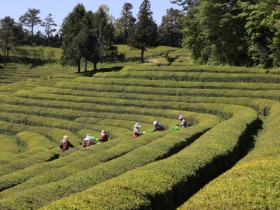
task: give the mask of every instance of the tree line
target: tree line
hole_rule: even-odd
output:
[[[141,61],[144,62],[144,53],[147,48],[162,45],[189,48],[194,59],[199,64],[209,64],[247,66],[258,66],[267,68],[280,66],[280,0],[170,0],[171,2],[182,6],[182,10],[170,8],[162,18],[162,23],[158,26],[153,19],[149,0],[143,0],[136,18],[132,13],[133,6],[130,2],[123,5],[120,18],[116,19],[109,13],[109,6],[101,5],[96,12],[86,10],[82,4],[78,4],[65,18],[59,32],[55,28],[56,24],[50,14],[42,21],[39,16],[41,10],[35,9],[30,9],[15,22],[12,17],[5,17],[0,20],[0,43],[4,56],[4,60],[9,57],[9,52],[13,47],[24,44],[62,47],[63,51],[62,64],[69,64],[77,66],[80,72],[81,62],[92,62],[95,70],[98,62],[117,59],[121,59],[123,55],[118,54],[115,44],[126,44],[141,50]],[[44,32],[34,32],[34,27],[39,25],[44,27]]]
[[[222,64],[231,65],[254,66],[258,66],[267,68],[280,66],[280,0],[172,0],[172,2],[182,6],[186,14],[184,24],[183,34],[184,34],[183,46],[190,49],[195,60],[201,64]]]
[[[162,22],[158,27],[153,18],[149,0],[143,0],[139,9],[139,13],[137,18],[133,16],[132,12],[133,6],[131,3],[124,3],[121,13],[121,18],[115,19],[109,12],[109,7],[105,5],[101,5],[96,12],[86,10],[83,4],[77,4],[73,10],[65,18],[61,27],[57,32],[56,25],[51,13],[43,21],[40,17],[40,9],[29,9],[25,14],[20,17],[18,22],[8,16],[0,20],[0,43],[5,58],[9,58],[9,51],[19,45],[43,46],[62,47],[63,51],[62,63],[67,64],[76,65],[80,72],[80,60],[93,62],[96,69],[97,62],[120,58],[114,45],[117,44],[127,44],[139,49],[141,49],[141,59],[144,63],[144,52],[147,47],[151,47],[159,45],[164,45],[176,47],[180,47],[182,39],[182,21],[183,13],[179,10],[171,8],[166,11],[166,15],[162,17]],[[35,32],[35,28],[39,26],[44,29],[44,32],[39,31]]]

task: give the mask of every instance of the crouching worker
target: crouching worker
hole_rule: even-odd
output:
[[[140,132],[140,127],[142,126],[138,123],[137,123],[134,125],[132,138],[136,138],[141,135],[144,133]]]
[[[75,147],[70,143],[69,138],[67,135],[64,135],[62,141],[61,140],[60,145],[61,153],[62,153],[68,150],[70,146],[71,147]]]
[[[86,134],[88,135],[83,139],[83,147],[87,147],[93,145],[94,144],[94,140],[93,142],[92,138],[90,134]]]
[[[104,130],[102,130],[101,133],[100,141],[103,142],[109,141],[108,140],[109,136],[107,132]]]
[[[187,126],[187,122],[185,117],[181,114],[180,114],[178,118],[181,122],[181,123],[176,125],[181,126],[184,128],[188,127]]]
[[[154,130],[157,131],[164,131],[165,130],[164,126],[157,121],[155,121],[153,122],[154,128]]]

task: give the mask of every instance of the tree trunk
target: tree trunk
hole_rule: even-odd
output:
[[[34,45],[33,41],[34,43],[34,27],[32,24],[31,29],[31,44],[32,48]]]
[[[5,49],[3,56],[3,63],[5,67],[6,64],[6,51]]]
[[[142,46],[141,49],[141,62],[144,63],[144,46]]]
[[[97,70],[97,62],[94,62],[94,72],[98,71]]]
[[[9,48],[5,46],[4,45],[3,58],[3,64],[6,65],[6,63],[10,62],[9,61]]]
[[[84,70],[86,73],[87,69],[87,59],[85,62],[85,66]]]
[[[10,61],[9,52],[10,49],[8,47],[6,50],[6,56],[7,60],[5,61],[9,62]]]
[[[82,72],[80,71],[81,69],[80,59],[78,59],[77,62],[78,69],[78,73]]]

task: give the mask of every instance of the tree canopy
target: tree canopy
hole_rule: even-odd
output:
[[[45,27],[45,33],[47,37],[48,42],[50,42],[50,38],[56,30],[54,27],[58,25],[54,22],[52,15],[53,14],[48,14],[48,15],[45,19],[45,20],[42,24],[43,27]]]
[[[174,0],[173,2],[182,4],[185,6],[191,5],[191,9],[187,14],[184,29],[184,46],[191,50],[194,58],[200,63],[205,64],[221,64],[255,66],[267,67],[278,66],[280,58],[279,53],[279,15],[280,11],[279,7],[280,1],[276,0],[251,1],[235,0],[209,0],[191,1],[193,4],[188,4],[189,1]]]
[[[182,43],[183,34],[182,33],[183,26],[184,16],[180,10],[176,9],[170,8],[162,18],[162,22],[158,29],[159,40],[159,44],[162,45],[170,46],[175,47],[180,47]]]
[[[7,16],[0,20],[0,42],[1,48],[3,52],[3,62],[5,66],[6,62],[9,58],[9,51],[18,44],[19,44],[19,41],[23,35],[23,30],[21,26],[14,21],[14,19],[8,16]]]
[[[132,15],[133,4],[124,2],[120,18],[116,20],[109,13],[109,6],[101,5],[96,12],[87,11],[82,4],[77,4],[73,11],[64,19],[61,29],[55,34],[57,26],[51,13],[42,21],[40,17],[40,9],[29,8],[27,12],[19,18],[19,24],[11,18],[6,17],[1,20],[0,31],[0,42],[5,62],[9,57],[9,50],[17,44],[25,44],[62,47],[63,52],[62,63],[77,66],[80,73],[81,62],[92,62],[95,70],[98,62],[113,60],[119,57],[115,44],[127,44],[134,48],[141,50],[141,61],[144,62],[144,53],[146,49],[160,45],[167,45],[175,47],[185,47],[190,50],[195,61],[200,64],[212,64],[258,66],[267,68],[280,66],[280,0],[274,0],[197,0],[170,0],[170,2],[182,6],[182,10],[170,8],[162,18],[159,28],[153,18],[153,14],[149,0],[143,0],[140,6],[137,18]],[[45,31],[36,30],[36,26],[42,26]]]
[[[62,63],[65,64],[73,65],[78,67],[78,72],[80,72],[81,65],[82,51],[82,47],[81,47],[79,42],[80,30],[82,28],[83,20],[85,16],[86,12],[85,7],[81,4],[77,4],[79,5],[76,5],[72,12],[70,12],[68,16],[64,19],[61,30],[63,42],[62,43],[62,48],[63,52],[62,59]]]
[[[136,18],[134,17],[132,13],[133,5],[130,3],[124,3],[123,7],[122,8],[121,17],[117,20],[115,24],[116,30],[116,39],[120,42],[124,44],[127,44],[128,37],[132,34],[135,29]]]
[[[31,36],[31,45],[34,45],[33,39],[34,37],[34,27],[37,25],[41,25],[42,21],[38,15],[40,14],[40,10],[38,9],[31,9],[29,8],[27,12],[23,15],[19,19],[22,24],[27,27],[30,28]]]
[[[143,2],[141,3],[138,15],[138,19],[134,33],[130,35],[128,44],[133,47],[141,50],[141,60],[143,64],[144,62],[144,51],[148,48],[157,46],[157,25],[153,19],[152,14],[150,2],[149,0],[143,0]]]
[[[109,8],[105,5],[101,5],[98,10],[94,14],[91,10],[87,12],[82,4],[78,4],[73,10],[65,19],[62,26],[63,52],[63,63],[73,65],[78,67],[78,72],[82,71],[81,70],[81,59],[85,60],[86,65],[87,61],[91,61],[94,65],[94,70],[96,70],[97,63],[104,60],[109,59],[107,58],[113,59],[113,57],[118,55],[116,47],[113,47],[113,42],[112,42],[114,31],[113,20],[109,13]]]

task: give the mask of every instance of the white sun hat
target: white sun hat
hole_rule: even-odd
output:
[[[91,140],[91,135],[90,134],[86,134],[88,135],[83,139],[84,141]]]
[[[140,128],[142,126],[138,123],[136,123],[134,127],[136,128]]]

